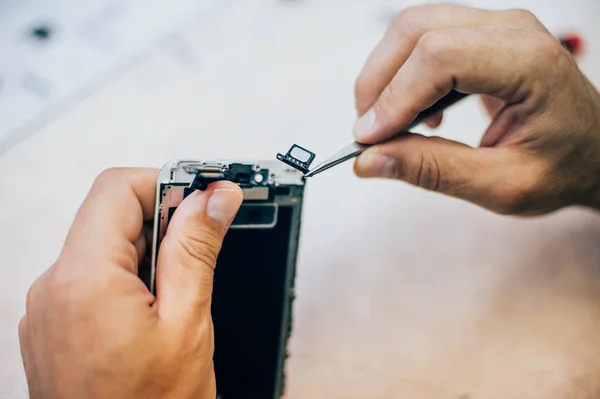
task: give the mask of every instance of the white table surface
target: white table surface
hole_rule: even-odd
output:
[[[291,356],[287,365],[287,398],[503,398],[597,398],[600,391],[600,217],[589,211],[567,210],[544,218],[521,220],[497,216],[463,202],[419,190],[401,183],[355,179],[349,163],[311,180],[307,190],[298,274]],[[276,3],[272,1],[244,1],[219,17],[188,30],[55,117],[0,156],[2,262],[0,272],[0,398],[27,398],[16,327],[23,313],[25,295],[32,281],[55,260],[76,210],[99,171],[112,166],[160,166],[170,158],[234,157],[270,159],[296,141],[324,157],[349,140],[353,117],[353,81],[370,49],[380,37],[393,2],[330,1]],[[547,25],[560,30],[576,26],[589,39],[600,37],[600,28],[595,27],[600,8],[597,1],[550,2],[516,1],[502,4],[532,8]],[[470,99],[449,112],[439,135],[475,144],[487,123],[477,101]],[[600,42],[589,43],[582,68],[600,87]],[[470,3],[493,7],[501,2],[480,1]]]

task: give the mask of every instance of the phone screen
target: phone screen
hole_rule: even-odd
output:
[[[212,308],[215,336],[215,347],[214,362],[217,385],[217,397],[221,399],[271,398],[279,396],[278,389],[281,377],[279,372],[285,355],[283,341],[291,329],[290,322],[285,316],[287,311],[291,311],[291,285],[293,268],[288,268],[290,237],[292,230],[293,206],[280,206],[275,227],[264,229],[232,229],[227,234],[217,262],[214,281]]]

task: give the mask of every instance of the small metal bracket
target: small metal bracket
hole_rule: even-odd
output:
[[[285,155],[280,153],[277,154],[277,159],[298,170],[305,174],[309,171],[310,164],[311,164],[315,157],[314,153],[294,143]]]
[[[228,165],[217,163],[203,163],[199,164],[189,165],[183,168],[186,172],[196,174],[196,176],[190,186],[190,188],[197,189],[203,191],[207,188],[210,183],[217,181],[226,179],[229,169]]]
[[[183,168],[186,172],[195,175],[194,179],[189,186],[191,189],[204,191],[212,183],[224,180],[231,181],[237,184],[243,189],[266,188],[273,183],[270,179],[269,169],[263,168],[256,164],[234,163],[224,163],[214,162],[212,163],[198,163],[187,165]]]

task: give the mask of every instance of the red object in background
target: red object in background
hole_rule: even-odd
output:
[[[581,55],[583,52],[583,41],[580,35],[574,34],[565,35],[561,36],[559,40],[564,47],[572,54],[576,57]]]

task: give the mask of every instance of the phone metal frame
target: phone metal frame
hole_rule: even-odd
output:
[[[260,169],[268,169],[269,173],[268,180],[264,183],[269,190],[265,191],[262,187],[256,188],[242,186],[244,197],[242,207],[250,203],[254,206],[261,205],[278,207],[283,205],[293,207],[293,214],[287,252],[287,281],[284,282],[287,294],[285,300],[282,328],[282,346],[279,350],[282,354],[278,370],[275,399],[283,396],[285,375],[284,370],[284,364],[287,357],[287,342],[291,334],[291,322],[292,302],[294,298],[294,291],[295,273],[299,248],[302,209],[305,189],[305,182],[304,175],[299,171],[277,160],[246,161],[217,160],[207,162],[214,164],[230,165],[234,163],[253,165]],[[190,159],[168,161],[160,171],[157,179],[156,202],[154,218],[154,223],[149,276],[151,281],[144,281],[154,295],[158,253],[160,244],[166,233],[168,223],[161,223],[170,208],[179,205],[183,199],[183,190],[194,182],[195,175],[186,171],[186,167],[204,162]],[[231,224],[230,229],[242,229],[273,228],[278,218],[275,213],[274,224],[250,225]],[[281,187],[286,188],[288,194],[275,195],[271,192],[270,199],[266,199],[265,194],[270,190],[274,190]]]

